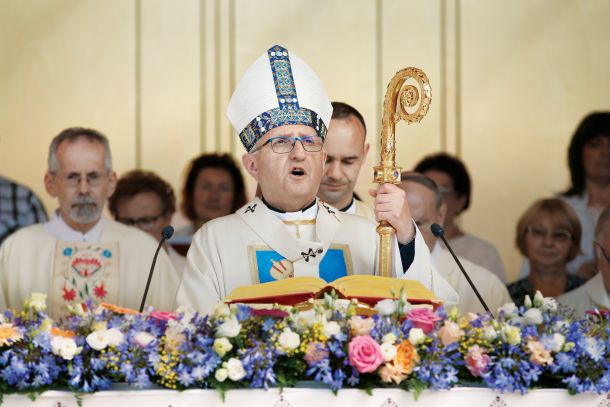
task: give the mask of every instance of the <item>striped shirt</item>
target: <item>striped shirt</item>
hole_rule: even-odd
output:
[[[36,223],[47,221],[47,215],[43,205],[39,199],[32,191],[25,187],[0,176],[0,244],[12,233],[18,229]]]

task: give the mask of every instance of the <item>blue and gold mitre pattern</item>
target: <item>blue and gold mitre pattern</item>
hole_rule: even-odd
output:
[[[327,127],[317,113],[309,109],[300,107],[288,52],[285,48],[275,44],[267,52],[273,77],[276,94],[279,107],[267,111],[259,115],[248,124],[241,132],[239,136],[246,150],[250,151],[259,139],[271,129],[284,125],[305,125],[314,128],[317,134],[324,138],[327,133]]]

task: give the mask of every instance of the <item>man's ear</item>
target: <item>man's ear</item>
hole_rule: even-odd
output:
[[[458,205],[458,209],[457,214],[461,214],[464,210],[467,200],[467,199],[466,195],[459,195],[457,198]]]
[[[443,202],[441,205],[441,206],[438,211],[438,216],[437,223],[442,226],[444,226],[447,210],[447,205]]]
[[[242,155],[242,163],[247,172],[257,181],[259,180],[258,177],[258,168],[255,156],[251,154],[247,153],[246,153]]]
[[[57,195],[55,181],[54,177],[53,179],[53,174],[46,172],[44,178],[44,183],[45,189],[50,196],[56,199]]]
[[[363,153],[364,151],[363,157],[363,161],[365,161],[367,157],[370,147],[370,143],[365,143]]]
[[[117,176],[115,171],[112,171],[110,175],[109,176],[109,182],[107,198],[108,198],[113,195],[114,192],[116,188],[117,180]]]

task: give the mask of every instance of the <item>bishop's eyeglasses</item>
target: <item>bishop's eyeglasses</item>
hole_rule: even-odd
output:
[[[271,138],[257,148],[256,148],[250,152],[253,153],[261,149],[270,143],[273,152],[280,154],[288,153],[292,151],[297,141],[299,140],[305,151],[310,152],[317,152],[321,150],[324,143],[323,138],[318,135],[307,135],[303,136],[279,136]]]

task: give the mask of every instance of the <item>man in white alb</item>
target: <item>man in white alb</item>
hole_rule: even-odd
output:
[[[0,248],[0,308],[20,309],[25,299],[34,291],[48,294],[50,316],[57,318],[66,314],[68,308],[88,303],[92,306],[104,302],[134,309],[139,308],[145,287],[152,258],[156,248],[156,241],[145,232],[101,217],[106,200],[114,190],[116,181],[108,141],[105,136],[95,130],[82,128],[68,128],[54,138],[49,149],[48,170],[45,176],[45,186],[48,193],[59,200],[59,208],[48,222],[23,228],[9,237]],[[158,257],[156,270],[146,302],[161,310],[171,310],[179,281],[166,254],[162,251]]]

